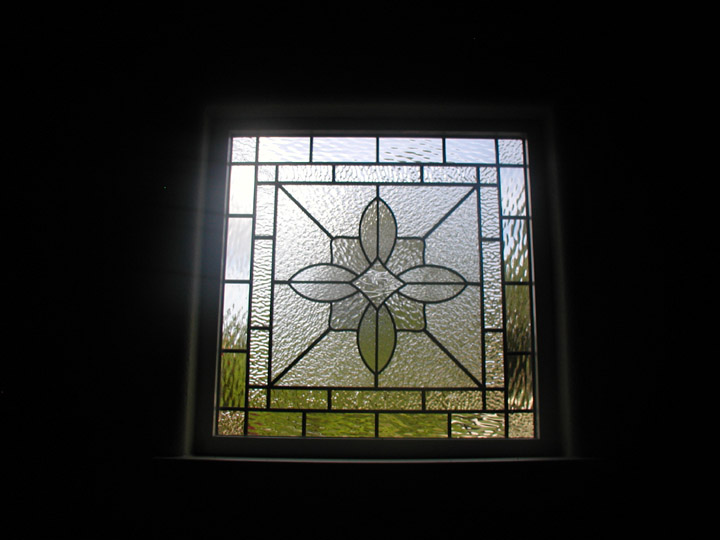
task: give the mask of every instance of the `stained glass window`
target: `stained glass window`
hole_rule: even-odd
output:
[[[231,138],[228,168],[221,340],[217,372],[216,435],[221,437],[388,438],[533,438],[537,435],[533,280],[527,143],[518,138],[240,136]]]

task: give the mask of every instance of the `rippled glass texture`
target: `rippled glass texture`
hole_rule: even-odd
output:
[[[217,362],[216,435],[226,437],[259,437],[452,439],[531,438],[535,436],[536,381],[531,226],[526,147],[522,138],[383,137],[381,136],[240,136],[230,139],[222,305],[222,335]]]

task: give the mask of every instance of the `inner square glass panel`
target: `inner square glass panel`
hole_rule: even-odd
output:
[[[231,138],[223,283],[222,342],[219,346],[215,435],[223,437],[381,438],[534,438],[537,433],[535,383],[537,379],[534,328],[531,217],[525,140],[518,138],[366,137],[269,137],[245,135]]]

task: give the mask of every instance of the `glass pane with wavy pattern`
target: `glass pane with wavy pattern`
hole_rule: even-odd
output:
[[[445,138],[437,136],[390,137],[365,135],[359,136],[244,136],[231,139],[223,282],[222,340],[217,361],[216,434],[223,437],[442,439],[533,438],[537,428],[535,391],[534,288],[531,272],[531,220],[525,143],[520,138]]]

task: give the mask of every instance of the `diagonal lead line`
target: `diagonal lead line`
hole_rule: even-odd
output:
[[[472,187],[444,216],[442,216],[438,222],[421,238],[426,241],[428,237],[459,207],[470,197],[472,193],[476,192],[476,188]]]
[[[272,381],[270,385],[273,386],[277,384],[292,368],[296,366],[301,359],[314,347],[330,332],[330,328],[328,328],[317,338],[294,360],[276,377]]]
[[[283,191],[287,197],[305,213],[316,225],[319,228],[330,238],[333,238],[332,234],[326,229],[323,226],[306,208],[286,190],[284,186],[280,185],[279,189]]]
[[[454,355],[433,335],[426,328],[424,332],[456,365],[479,387],[483,389],[484,385],[457,359],[456,359]]]

